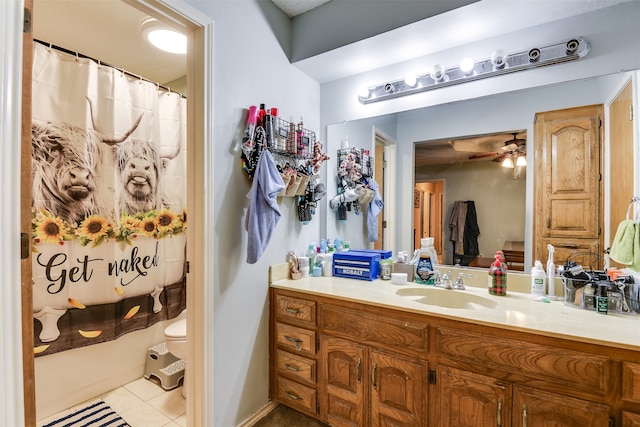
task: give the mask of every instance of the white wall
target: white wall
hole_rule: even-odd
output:
[[[270,2],[254,0],[214,1],[188,0],[190,4],[211,18],[215,23],[214,73],[213,79],[214,105],[215,182],[211,190],[215,196],[215,235],[201,238],[214,239],[216,259],[210,260],[215,264],[214,293],[214,363],[214,414],[216,426],[235,426],[268,403],[268,265],[285,262],[289,250],[303,252],[311,241],[319,242],[319,219],[314,217],[310,224],[304,226],[298,221],[293,198],[283,198],[280,204],[282,215],[266,252],[256,264],[246,264],[246,233],[244,229],[244,217],[248,203],[247,194],[251,186],[240,166],[238,143],[246,118],[246,107],[264,102],[268,107],[278,107],[283,118],[304,116],[305,127],[319,131],[319,85],[290,64],[280,46],[277,34],[272,31],[268,17],[276,27],[280,21],[285,29],[289,19]]]

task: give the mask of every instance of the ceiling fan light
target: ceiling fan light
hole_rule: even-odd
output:
[[[521,154],[517,157],[516,164],[516,166],[523,167],[527,164],[525,155]]]
[[[505,157],[501,165],[504,168],[514,168],[514,164],[512,158],[511,160],[511,156],[505,156]]]

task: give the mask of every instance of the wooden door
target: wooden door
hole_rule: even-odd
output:
[[[633,128],[634,116],[632,107],[633,93],[633,84],[631,79],[618,94],[610,106],[608,122],[609,126],[609,166],[610,174],[609,183],[610,205],[610,221],[609,225],[610,235],[609,244],[612,242],[620,222],[625,219],[628,206],[634,194],[634,145]],[[612,260],[612,265],[622,266]]]
[[[371,384],[371,426],[417,427],[427,425],[426,415],[426,402],[425,379],[426,367],[415,360],[399,355],[392,355],[373,350],[371,350],[370,360]]]
[[[438,394],[437,413],[437,427],[456,427],[460,426],[479,427],[509,427],[511,419],[511,385],[493,378],[448,367],[439,366],[437,370],[437,384]]]
[[[365,421],[365,385],[369,384],[366,374],[366,347],[349,341],[329,336],[325,336],[321,339],[324,364],[324,375],[326,390],[324,394],[325,401],[321,406],[321,411],[326,412],[322,416],[333,426],[363,426]]]
[[[535,259],[546,260],[548,253],[547,244],[577,252],[578,246],[588,246],[600,255],[602,251],[602,240],[601,235],[602,221],[601,160],[601,129],[603,113],[602,105],[588,106],[536,114],[535,133],[536,167],[535,174],[535,196],[534,253]],[[554,261],[557,266],[563,264],[567,258],[561,258],[557,252]]]
[[[33,0],[24,0],[25,24],[23,35],[22,94],[21,159],[21,180],[20,184],[21,192],[20,200],[21,218],[20,230],[22,239],[23,249],[21,264],[21,306],[23,369],[25,427],[36,426],[35,391],[34,353],[33,318],[32,274],[31,243],[31,147],[31,125],[32,85],[33,35],[32,31],[33,21]]]
[[[559,426],[568,427],[600,427],[609,425],[609,410],[607,406],[538,390],[514,385],[513,422],[513,427],[555,427]]]

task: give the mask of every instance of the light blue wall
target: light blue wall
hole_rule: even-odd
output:
[[[536,112],[605,102],[611,98],[613,90],[620,80],[629,78],[619,70],[631,70],[640,68],[640,44],[627,42],[640,39],[640,28],[637,24],[637,18],[640,14],[640,2],[630,2],[560,22],[548,24],[535,30],[525,29],[505,37],[486,40],[419,59],[323,84],[321,88],[321,113],[322,127],[331,130],[361,118],[370,127],[371,118],[397,114],[397,187],[394,200],[398,207],[411,206],[413,182],[413,142],[515,129],[527,129],[530,139],[533,134],[533,120]],[[362,106],[357,100],[358,88],[402,77],[405,70],[432,63],[455,64],[464,56],[473,56],[474,52],[490,52],[499,45],[508,51],[523,49],[523,40],[527,40],[528,46],[553,42],[579,36],[587,37],[591,45],[591,52],[581,61],[526,71],[496,78],[492,78]],[[398,231],[392,250],[411,248],[412,219],[410,210],[399,208],[397,221]],[[529,242],[531,233],[532,167],[527,169],[527,200],[526,225]],[[328,150],[335,150],[337,142],[327,137]],[[593,77],[610,74],[611,78],[595,83]],[[530,244],[524,258],[530,259]],[[528,156],[533,155],[533,150],[528,150]]]
[[[200,1],[188,0],[190,4],[211,18],[215,22],[213,86],[214,98],[213,125],[215,150],[214,179],[211,190],[215,196],[215,235],[201,237],[215,240],[214,279],[214,358],[213,362],[214,380],[214,415],[216,426],[235,426],[268,403],[268,265],[286,262],[286,254],[291,250],[302,252],[309,241],[318,241],[319,221],[316,217],[305,227],[298,221],[293,198],[283,198],[279,205],[282,215],[266,252],[255,265],[246,264],[247,235],[244,229],[244,217],[248,203],[249,182],[241,169],[238,147],[239,136],[244,126],[247,106],[265,103],[268,107],[278,107],[283,118],[304,116],[305,127],[319,131],[319,85],[290,64],[280,45],[281,34],[275,34],[271,27],[285,30],[289,19],[270,2],[254,0],[214,1]]]

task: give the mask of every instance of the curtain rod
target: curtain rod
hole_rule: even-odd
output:
[[[77,58],[83,58],[88,59],[100,65],[108,66],[117,70],[131,77],[148,82],[155,85],[157,88],[162,89],[170,93],[176,93],[183,98],[187,98],[179,92],[175,91],[168,87],[162,85],[157,82],[152,81],[148,79],[143,76],[127,71],[122,68],[113,66],[109,64],[96,59],[78,52],[73,51],[53,44],[51,43],[36,39],[32,40],[51,49],[54,49],[73,56]]]

